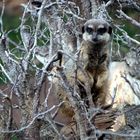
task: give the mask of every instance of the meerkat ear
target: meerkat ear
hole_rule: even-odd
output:
[[[112,28],[113,27],[109,26],[108,32],[111,36],[112,32]]]
[[[86,32],[85,31],[85,27],[83,25],[82,27],[82,33]]]

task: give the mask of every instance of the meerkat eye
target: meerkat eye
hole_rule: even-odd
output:
[[[89,27],[87,27],[86,30],[89,34],[93,32],[93,29]]]
[[[42,4],[40,1],[33,1],[31,2],[32,4],[33,5],[37,7],[40,8]]]
[[[100,34],[104,34],[107,30],[104,26],[103,28],[100,28],[96,31]]]

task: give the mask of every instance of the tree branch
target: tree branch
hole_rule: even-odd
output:
[[[138,22],[127,15],[121,10],[117,10],[117,11],[120,15],[121,19],[122,17],[124,21],[124,18],[132,24],[137,27],[140,28],[140,23],[138,23]]]

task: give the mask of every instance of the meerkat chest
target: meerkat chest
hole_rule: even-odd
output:
[[[82,61],[84,65],[88,65],[87,64],[93,68],[98,67],[101,65],[106,65],[106,63],[108,60],[108,50],[105,48],[91,47],[86,47],[88,48],[83,48],[81,51],[81,61]]]
[[[81,59],[86,59],[88,56],[89,60],[91,59],[94,59],[99,60],[106,52],[107,54],[108,48],[108,46],[101,44],[94,44],[90,42],[86,41],[84,41],[81,43],[81,47],[80,51],[81,55]]]
[[[109,48],[108,50],[107,46],[102,47],[100,46],[95,46],[92,44],[88,42],[87,44],[87,42],[83,42],[82,45],[80,52],[80,61],[82,65],[82,67],[88,75],[91,78],[88,78],[93,80],[91,80],[92,82],[90,83],[93,83],[94,80],[93,79],[98,79],[98,77],[100,77],[104,72],[106,76],[107,74],[107,73],[109,66]]]

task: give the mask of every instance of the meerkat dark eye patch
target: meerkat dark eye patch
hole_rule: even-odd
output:
[[[39,1],[32,1],[34,2],[30,2],[35,6],[39,8],[40,6],[41,8],[42,3]]]
[[[93,29],[89,27],[87,27],[86,30],[89,34],[93,32]]]
[[[82,33],[86,32],[85,31],[85,27],[83,25],[82,27]]]
[[[97,30],[98,34],[105,34],[103,33],[107,32],[107,30],[104,26],[103,28],[100,28]]]
[[[112,33],[112,27],[109,27],[108,33],[111,35]]]

